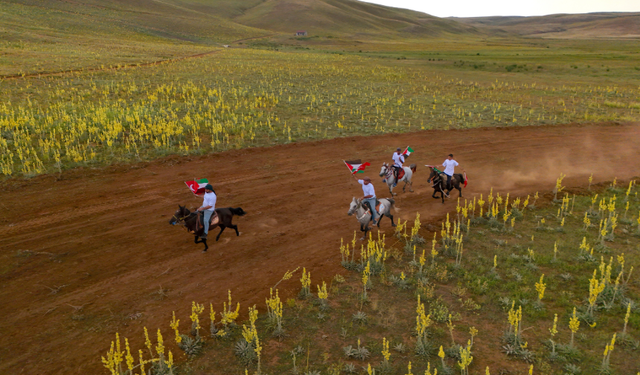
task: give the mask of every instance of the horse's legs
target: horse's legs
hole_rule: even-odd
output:
[[[216,238],[216,241],[218,241],[220,236],[225,229],[227,227],[224,225],[220,225],[221,230],[220,231]]]
[[[239,236],[239,233],[237,225],[230,225],[229,227],[235,230],[237,236]]]
[[[389,215],[388,215],[391,220],[392,224],[392,227],[396,227],[396,225],[394,222],[393,214],[392,216],[389,212]]]
[[[204,252],[206,252],[208,250],[207,239],[205,238],[200,238],[199,240],[199,236],[195,236],[195,238],[194,243],[198,244],[199,243],[203,243],[205,247],[203,251]]]

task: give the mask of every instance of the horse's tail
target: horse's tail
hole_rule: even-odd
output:
[[[463,187],[465,187],[467,186],[467,182],[466,175],[464,175],[459,173],[455,175],[457,176],[457,178],[463,185]]]
[[[409,167],[412,172],[415,173],[417,168],[417,166],[414,162],[414,164],[411,164]]]
[[[239,207],[237,208],[229,207],[229,209],[233,215],[238,216],[244,216],[246,213],[243,209]]]
[[[395,209],[395,200],[392,198],[385,198],[389,201],[390,205],[389,209],[392,210],[390,209]]]

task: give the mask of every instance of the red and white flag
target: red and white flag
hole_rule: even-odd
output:
[[[205,186],[209,183],[207,179],[198,179],[200,180],[186,181],[185,183],[191,191],[192,193],[196,195],[200,195],[205,193]]]
[[[356,159],[358,160],[344,161],[344,162],[347,167],[351,172],[353,174],[359,173],[363,173],[366,167],[371,165],[367,162],[363,163],[360,159]]]

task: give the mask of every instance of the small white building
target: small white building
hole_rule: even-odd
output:
[[[296,37],[307,36],[307,31],[297,31],[295,34]]]

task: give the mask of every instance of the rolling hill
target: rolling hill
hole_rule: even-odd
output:
[[[584,39],[599,38],[640,38],[640,13],[590,13],[586,14],[560,14],[532,17],[489,17],[467,18],[448,18],[465,24],[474,26],[489,32],[505,32],[511,34],[531,37]]]
[[[496,37],[595,38],[640,38],[640,13],[599,13],[579,15],[557,15],[534,17],[441,18],[414,11],[377,5],[354,0],[4,0],[0,9],[0,75],[8,76],[27,73],[39,73],[72,69],[80,69],[158,61],[209,52],[224,44],[253,38],[274,37],[278,40],[289,39],[296,30],[307,30],[311,36],[325,37],[322,42],[333,43],[338,39],[345,41],[390,42],[401,41],[407,45],[419,41],[468,39],[472,43],[480,38]]]

